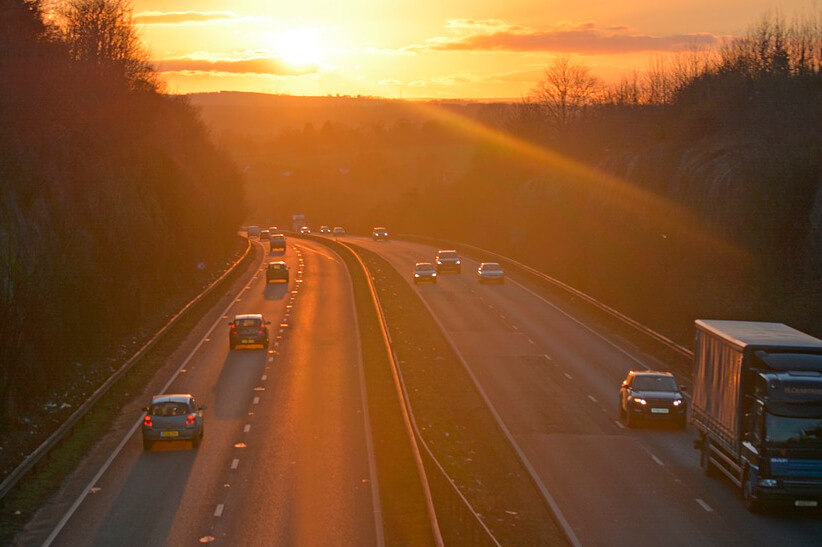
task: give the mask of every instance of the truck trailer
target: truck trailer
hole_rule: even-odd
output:
[[[740,489],[746,506],[750,511],[758,511],[777,504],[798,507],[819,507],[822,502],[822,340],[780,323],[710,320],[697,320],[694,351],[693,388],[690,420],[700,434],[694,445],[700,452],[700,466],[706,475],[724,474]]]

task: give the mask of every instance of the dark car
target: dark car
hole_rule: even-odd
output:
[[[288,284],[289,278],[289,269],[287,265],[284,261],[271,261],[266,266],[266,284],[276,281],[283,281]]]
[[[264,229],[260,231],[259,235],[259,239],[262,240],[268,240],[270,237],[270,231],[266,229]]]
[[[435,266],[429,262],[420,262],[415,264],[413,278],[415,284],[424,283],[437,283],[437,272]]]
[[[640,421],[669,421],[680,427],[684,428],[686,423],[687,409],[687,403],[683,395],[685,387],[678,385],[672,373],[657,371],[641,371],[631,370],[622,384],[620,390],[620,399],[619,414],[629,427],[633,427]]]
[[[270,249],[271,252],[279,251],[284,252],[286,249],[286,238],[284,234],[280,233],[276,233],[271,235],[269,239]]]
[[[330,227],[326,225],[324,225],[320,227],[320,233],[323,234],[330,234],[332,231]]]
[[[372,236],[374,241],[384,240],[388,240],[389,234],[386,228],[381,226],[373,227]]]
[[[150,450],[156,441],[172,441],[181,440],[190,441],[194,449],[200,446],[204,433],[204,424],[202,412],[206,407],[198,405],[194,397],[190,394],[165,394],[153,396],[149,406],[142,409],[146,414],[143,420],[142,429],[143,450]]]
[[[267,348],[269,343],[269,331],[267,326],[271,323],[265,320],[262,314],[240,314],[235,316],[233,321],[229,323],[230,328],[229,337],[229,345],[232,350],[241,346],[250,347],[260,346],[263,350]]]
[[[338,226],[333,228],[333,234],[338,237],[342,237],[346,235],[346,230],[342,227]]]
[[[457,250],[439,250],[435,260],[437,272],[452,271],[459,273],[461,272],[461,260]]]

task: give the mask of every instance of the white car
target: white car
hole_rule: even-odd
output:
[[[480,283],[504,283],[505,277],[505,272],[499,263],[493,262],[482,262],[477,270],[477,278]]]

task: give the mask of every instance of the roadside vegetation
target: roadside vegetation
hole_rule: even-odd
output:
[[[16,435],[39,436],[37,415],[65,416],[154,330],[219,274],[241,249],[235,232],[243,217],[241,176],[225,152],[213,145],[194,108],[183,98],[165,96],[131,24],[129,5],[123,0],[70,0],[46,3],[22,0],[3,0],[0,6],[0,202],[0,360],[0,430],[6,440]]]
[[[203,116],[214,123],[220,138],[249,172],[249,191],[260,198],[251,216],[281,222],[294,212],[304,213],[312,224],[344,225],[352,232],[367,233],[373,225],[386,225],[392,231],[467,242],[519,259],[590,294],[687,345],[692,338],[694,317],[781,321],[822,336],[817,303],[822,293],[822,14],[818,10],[789,20],[779,15],[765,15],[744,34],[714,50],[694,50],[655,60],[647,71],[635,72],[614,85],[605,85],[574,59],[559,58],[545,69],[545,78],[518,102],[489,104],[465,101],[415,103],[365,98],[256,98],[261,123],[243,128],[232,124],[218,108],[206,105]],[[304,112],[302,124],[277,116],[289,106]]]

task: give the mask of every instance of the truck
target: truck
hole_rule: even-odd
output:
[[[292,230],[295,232],[300,232],[301,228],[308,225],[305,214],[292,214]]]
[[[822,502],[822,340],[780,323],[716,320],[696,320],[691,411],[690,421],[700,434],[693,446],[700,451],[700,466],[706,476],[724,474],[740,489],[746,507],[754,513],[776,505],[799,507],[819,507]]]

